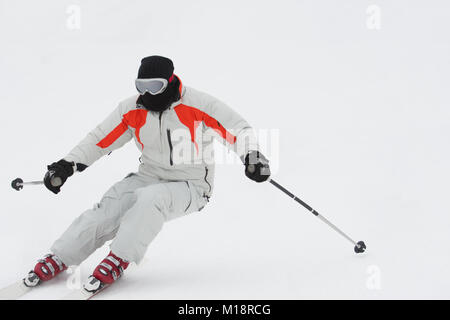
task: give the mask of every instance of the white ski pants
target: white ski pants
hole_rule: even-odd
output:
[[[114,239],[111,245],[112,252],[121,258],[129,261],[139,263],[143,257],[149,245],[159,232],[165,222],[200,209],[206,204],[206,200],[200,195],[200,191],[192,184],[184,181],[180,182],[170,182],[142,176],[138,174],[132,174],[121,181],[112,186],[105,194],[99,203],[92,209],[86,211],[79,216],[53,245],[51,251],[59,257],[67,266],[78,265],[107,241]]]

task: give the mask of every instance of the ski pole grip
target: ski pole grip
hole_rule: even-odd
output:
[[[62,185],[62,179],[59,177],[52,177],[50,181],[51,185],[54,187],[58,187]]]
[[[256,170],[256,168],[254,164],[250,164],[249,166],[248,164],[247,171],[250,173],[254,173]]]
[[[50,184],[54,187],[58,187],[62,185],[62,179],[60,177],[56,176],[55,175],[56,172],[52,170],[51,170],[47,172],[45,178],[44,176],[44,180],[48,177],[50,177]]]

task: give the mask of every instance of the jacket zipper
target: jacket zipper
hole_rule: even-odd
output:
[[[159,115],[159,119],[160,135],[160,152],[162,153],[163,142],[162,135],[163,135],[162,128],[162,113],[161,111]]]
[[[172,167],[173,163],[173,147],[171,138],[170,129],[167,129],[167,135],[170,151],[170,164]]]
[[[205,175],[204,179],[207,184],[208,184],[209,188],[208,194],[209,193],[210,193],[212,188],[211,185],[207,180],[208,173],[208,169],[209,168],[205,167]],[[205,194],[204,196],[206,196]],[[208,196],[207,198],[209,198]]]

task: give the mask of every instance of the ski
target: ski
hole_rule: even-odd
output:
[[[21,280],[1,289],[0,290],[0,300],[16,300],[23,296],[27,293],[33,288],[29,287],[28,287],[24,284],[23,280]]]
[[[90,276],[87,282],[83,285],[81,289],[75,290],[64,297],[63,296],[62,300],[89,300],[98,294],[106,289],[109,285],[102,282],[92,276]]]
[[[25,278],[4,288],[0,289],[0,300],[16,300],[23,296],[30,291],[35,287],[41,282],[38,276],[32,271],[30,271]]]

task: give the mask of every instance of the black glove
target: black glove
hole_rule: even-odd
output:
[[[57,162],[52,163],[52,164],[47,166],[48,171],[45,175],[44,179],[44,183],[47,188],[54,193],[58,194],[62,185],[64,184],[68,177],[72,176],[74,172],[74,166],[75,166],[74,162],[69,162],[63,159],[62,159]]]
[[[270,173],[269,161],[258,151],[251,151],[245,156],[244,160],[245,170],[245,175],[250,179],[257,182],[263,182],[269,179]]]

